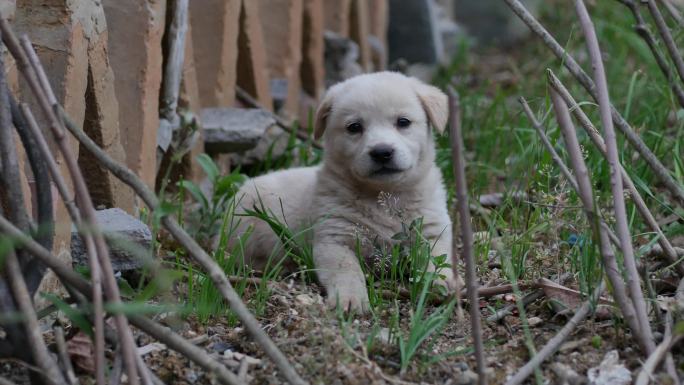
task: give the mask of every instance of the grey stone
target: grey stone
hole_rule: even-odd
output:
[[[145,264],[145,259],[150,257],[149,251],[151,247],[152,237],[151,231],[147,225],[118,207],[96,211],[96,220],[109,246],[112,266],[115,271],[122,271],[138,269]],[[73,227],[71,237],[71,252],[74,265],[88,266],[88,258],[85,245],[76,228]]]
[[[444,55],[442,37],[439,29],[437,9],[434,0],[390,0],[389,11],[388,44],[389,62],[403,59],[410,63],[420,63],[433,64],[442,62]]]
[[[266,131],[276,123],[273,117],[269,112],[259,109],[226,108],[222,107],[220,108],[206,108],[201,110],[201,117],[204,133],[205,148],[207,152],[214,153],[226,153],[244,151],[255,147]]]
[[[352,40],[331,31],[327,30],[324,32],[325,58],[325,64],[326,88],[332,85],[362,73],[363,71],[361,67],[358,63],[359,57],[359,46]]]

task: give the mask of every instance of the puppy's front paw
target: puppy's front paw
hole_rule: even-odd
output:
[[[370,310],[370,305],[368,295],[366,291],[365,285],[346,285],[344,286],[337,286],[329,288],[326,302],[329,307],[333,309],[339,304],[340,308],[346,311],[352,311],[358,314],[364,314]]]

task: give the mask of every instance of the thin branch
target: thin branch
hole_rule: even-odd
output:
[[[660,35],[674,64],[681,81],[684,82],[684,60],[679,51],[672,35],[657,5],[654,0],[645,0],[648,6],[649,11],[651,14]]]
[[[593,306],[599,298],[606,284],[602,281],[598,288],[594,292],[590,298],[576,311],[574,315],[558,333],[548,341],[542,349],[510,379],[506,383],[506,385],[515,385],[520,384],[536,370],[539,366],[543,362],[555,353],[576,327],[581,322],[590,314]]]
[[[69,215],[78,228],[86,246],[93,290],[94,327],[95,331],[94,341],[95,359],[95,372],[96,384],[105,385],[105,364],[104,313],[102,284],[101,279],[101,268],[99,263],[94,239],[89,229],[85,229],[79,212],[73,202],[67,185],[59,170],[55,159],[28,105],[22,103],[21,108],[29,129],[36,139],[36,143],[47,164],[54,182],[67,208]]]
[[[639,10],[638,4],[633,0],[617,0],[629,8],[633,15],[636,22],[634,28],[637,33],[644,41],[648,46],[659,68],[668,82],[680,105],[680,106],[684,107],[684,91],[663,54],[658,49],[655,37],[654,37]]]
[[[684,26],[684,19],[683,19],[681,14],[675,5],[669,0],[661,0],[661,1],[665,7],[668,12],[672,17],[680,26]]]
[[[554,54],[595,100],[598,100],[598,96],[594,82],[582,69],[579,65],[538,21],[534,17],[519,0],[504,0],[509,7],[531,30],[535,34],[541,38],[544,43]],[[675,180],[667,169],[646,145],[638,134],[636,134],[629,124],[613,106],[611,106],[611,113],[614,123],[653,171],[656,176],[678,201],[684,205],[684,188]]]
[[[105,290],[111,302],[115,304],[120,303],[119,291],[113,273],[107,247],[102,236],[96,224],[94,208],[89,194],[75,157],[65,139],[63,128],[55,113],[56,104],[49,104],[56,100],[40,62],[28,38],[24,36],[20,44],[8,23],[4,18],[0,18],[0,25],[3,41],[14,58],[20,71],[27,81],[43,112],[47,118],[48,122],[72,179],[77,197],[77,201],[82,210],[86,226],[93,231],[99,261],[104,272]],[[122,345],[130,385],[139,385],[138,377],[133,355],[135,351],[135,344],[125,316],[117,314],[115,318]]]
[[[658,223],[643,199],[626,170],[621,165],[620,170],[624,186],[629,192],[638,211],[650,229],[654,232],[658,238],[658,242],[665,252],[665,256],[671,263],[675,264],[678,271],[684,275],[684,264],[679,259],[677,253],[661,229]],[[592,141],[604,157],[607,157],[606,147],[603,139],[597,130],[567,89],[551,70],[547,70],[548,79],[551,87],[559,93],[572,113],[587,133]]]
[[[600,220],[596,209],[588,170],[584,161],[574,127],[567,107],[562,99],[552,88],[550,92],[557,120],[564,138],[571,164],[575,172],[576,179],[579,189],[579,196],[584,206],[587,217],[598,240],[607,275],[613,288],[613,294],[627,323],[640,346],[646,352],[648,343],[646,338],[641,331],[639,322],[636,317],[634,307],[627,295],[627,291],[621,277],[613,250],[610,245],[607,234],[599,224]]]
[[[207,273],[216,287],[248,331],[265,352],[274,362],[287,380],[293,384],[307,384],[299,376],[283,354],[261,328],[259,323],[249,311],[226,277],[221,267],[198,245],[194,239],[187,234],[173,217],[167,216],[162,218],[162,223],[173,237],[187,250],[189,254]],[[106,168],[114,175],[130,187],[139,195],[152,211],[158,209],[160,202],[154,193],[128,168],[114,160],[96,144],[79,128],[66,115],[63,109],[59,106],[59,112],[66,123],[66,127],[89,152]]]
[[[41,368],[43,378],[47,384],[62,385],[67,384],[56,363],[51,356],[44,342],[30,296],[22,275],[18,260],[14,251],[10,251],[5,258],[5,263],[6,275],[14,295],[14,298],[23,317],[27,340],[26,342],[30,347],[35,364]]]
[[[478,384],[483,385],[487,384],[486,371],[486,364],[484,353],[480,315],[479,308],[476,304],[478,299],[478,284],[476,272],[476,264],[473,249],[473,236],[468,199],[465,167],[464,148],[461,129],[461,118],[460,103],[458,93],[450,86],[448,90],[449,102],[451,151],[453,160],[453,172],[455,180],[456,197],[461,229],[462,247],[462,256],[465,262],[466,270],[466,279],[467,293],[470,304],[470,313],[471,329],[477,365]],[[459,275],[457,268],[457,256],[452,252],[452,267],[455,278]]]
[[[168,30],[168,53],[165,59],[164,77],[162,87],[162,105],[160,109],[161,116],[171,122],[176,119],[179,94],[183,69],[186,37],[188,26],[188,6],[189,0],[176,0],[170,2],[169,5],[173,5],[173,15],[171,23]]]
[[[10,249],[4,259],[5,277],[9,284],[15,304],[22,315],[26,338],[31,352],[33,362],[42,369],[42,378],[49,384],[66,384],[65,380],[58,368],[57,364],[50,355],[42,337],[30,294],[23,276],[21,266],[14,250]],[[0,54],[0,158],[2,165],[2,179],[6,185],[7,196],[10,212],[10,217],[18,224],[19,228],[25,231],[29,229],[29,221],[24,209],[24,201],[19,182],[19,169],[12,131],[12,119],[9,98],[9,90],[5,73],[4,57]]]
[[[226,368],[213,359],[205,352],[198,348],[169,329],[153,321],[143,317],[134,315],[130,317],[131,323],[146,333],[192,360],[199,366],[208,371],[215,373],[220,381],[225,384],[232,384],[230,375],[226,375],[220,367]],[[89,299],[92,294],[92,287],[87,281],[34,240],[25,234],[0,214],[0,231],[8,235],[19,245],[27,250],[52,270],[53,270],[63,283],[76,289]]]
[[[77,385],[79,382],[77,378],[68,353],[67,351],[64,333],[62,326],[58,326],[53,329],[55,338],[55,342],[57,347],[58,356],[63,366],[64,371],[66,374],[66,378],[70,385]]]
[[[611,115],[609,92],[598,40],[593,24],[583,0],[575,0],[576,9],[585,38],[594,73],[594,77],[597,88],[599,109],[607,151],[607,159],[610,167],[611,187],[613,198],[613,208],[616,220],[617,235],[621,242],[621,249],[626,270],[627,285],[646,344],[645,353],[651,353],[655,348],[652,332],[636,265],[624,198],[624,194],[617,142]]]

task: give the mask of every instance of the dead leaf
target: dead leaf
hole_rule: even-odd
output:
[[[95,356],[93,343],[90,337],[81,331],[80,331],[66,342],[67,351],[73,363],[76,367],[84,372],[91,374],[94,373],[95,367],[94,358]]]

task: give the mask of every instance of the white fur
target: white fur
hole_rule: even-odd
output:
[[[441,173],[434,163],[435,153],[431,127],[442,132],[447,120],[447,97],[438,89],[397,73],[382,72],[357,76],[331,87],[317,111],[315,133],[317,137],[323,136],[324,160],[321,166],[273,172],[248,181],[239,192],[241,207],[250,208],[260,199],[263,205],[295,229],[313,224],[313,249],[318,278],[327,290],[329,305],[340,303],[343,307],[361,311],[367,310],[369,305],[364,276],[354,252],[359,228],[365,230],[390,243],[391,237],[402,229],[401,221],[424,217],[424,235],[434,243],[433,255],[445,254],[451,262],[452,242],[451,224],[446,205],[446,196]],[[280,241],[265,222],[244,217],[237,232],[244,232],[249,225],[255,228],[246,248],[247,262],[258,268],[262,267]],[[369,151],[378,144],[394,148],[392,160],[385,166],[397,171],[392,173],[377,173],[381,166],[369,157]],[[377,202],[380,193],[389,194],[402,214],[400,219]],[[443,269],[446,280],[438,282],[452,291],[459,288],[458,278],[453,276],[450,269]],[[346,127],[353,122],[360,122],[363,126],[362,134],[350,134]],[[408,118],[412,124],[407,128],[397,128],[398,117]]]

